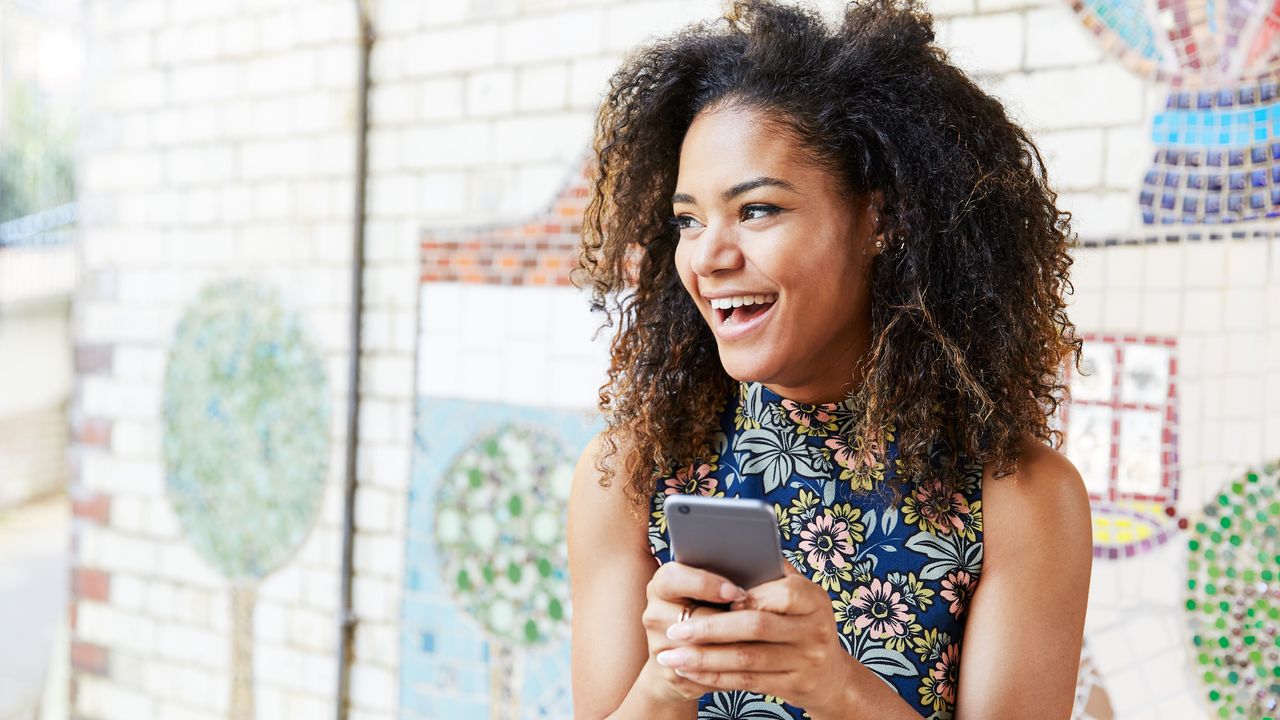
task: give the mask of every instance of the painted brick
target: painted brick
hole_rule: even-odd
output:
[[[408,77],[420,77],[490,67],[498,63],[499,47],[499,29],[496,23],[482,23],[422,33],[406,40],[399,62],[401,74]]]
[[[470,117],[494,117],[511,113],[515,105],[516,84],[514,70],[505,68],[477,72],[469,75],[466,81],[466,114]]]
[[[562,110],[567,102],[569,86],[569,77],[568,66],[563,63],[548,64],[518,68],[516,76],[516,109],[522,112],[556,110]]]
[[[603,48],[604,16],[602,10],[595,7],[546,15],[516,19],[504,24],[501,30],[501,39],[499,46],[501,63],[514,65],[556,59],[585,56],[601,52]]]
[[[390,712],[393,708],[396,695],[396,683],[391,670],[364,664],[355,664],[351,670],[351,700],[354,705],[373,711],[381,711]]]
[[[1019,69],[1022,65],[1025,33],[1023,14],[1019,13],[1001,13],[971,17],[959,17],[952,21],[948,46],[952,62],[968,72],[989,74],[1009,72]]]
[[[1104,134],[1100,129],[1043,132],[1035,138],[1048,170],[1050,182],[1055,188],[1072,190],[1093,189],[1101,186],[1103,178],[1103,160]]]
[[[108,573],[92,568],[77,567],[72,570],[72,595],[78,598],[103,602],[110,602],[110,585],[111,577]]]
[[[102,646],[76,640],[72,640],[71,644],[70,657],[71,666],[78,672],[88,673],[103,676],[108,675],[108,654],[106,649]]]
[[[419,115],[424,121],[461,119],[464,111],[465,84],[461,78],[446,77],[430,79],[420,84],[421,94],[421,103]]]
[[[74,517],[93,521],[102,525],[108,524],[110,519],[111,498],[102,494],[92,493],[85,496],[72,498],[72,513]]]

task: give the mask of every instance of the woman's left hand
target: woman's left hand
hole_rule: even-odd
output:
[[[828,592],[784,562],[785,577],[749,589],[747,599],[733,603],[729,612],[699,617],[671,626],[667,635],[691,645],[661,652],[656,659],[690,681],[724,690],[741,689],[778,697],[793,705],[805,708],[813,717],[840,712],[846,702],[845,695],[855,677],[857,664],[838,641],[834,613]]]

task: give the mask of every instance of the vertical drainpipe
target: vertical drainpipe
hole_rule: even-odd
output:
[[[342,550],[341,586],[337,680],[336,720],[347,720],[350,684],[350,668],[354,653],[354,633],[357,620],[352,609],[352,595],[355,497],[359,440],[360,378],[362,342],[363,280],[365,263],[364,240],[367,181],[367,136],[369,96],[369,59],[374,40],[373,28],[367,0],[355,0],[358,21],[359,45],[356,126],[356,152],[352,246],[349,357]]]

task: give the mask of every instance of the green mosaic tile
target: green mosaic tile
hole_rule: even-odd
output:
[[[436,500],[435,539],[442,553],[443,575],[459,605],[494,638],[510,646],[537,646],[567,634],[569,605],[565,527],[561,519],[572,479],[573,464],[555,437],[535,427],[509,424],[477,436],[455,457],[441,479]]]
[[[1208,702],[1219,717],[1250,718],[1275,718],[1280,699],[1280,585],[1275,573],[1280,564],[1280,541],[1273,531],[1277,517],[1257,516],[1258,523],[1242,522],[1234,532],[1219,532],[1237,525],[1230,518],[1268,495],[1280,484],[1280,467],[1272,463],[1260,473],[1248,473],[1243,481],[1232,482],[1204,511],[1205,518],[1189,528],[1188,578],[1185,605],[1197,668]]]
[[[274,288],[244,280],[209,286],[198,295],[180,318],[168,357],[163,396],[163,452],[168,496],[188,540],[199,555],[230,579],[259,579],[284,564],[301,544],[318,514],[328,459],[329,406],[323,359],[308,337],[298,316],[286,308]]]

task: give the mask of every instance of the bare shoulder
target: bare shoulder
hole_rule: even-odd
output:
[[[604,472],[600,465],[605,460],[618,467],[626,453],[626,447],[620,447],[612,457],[604,460],[605,440],[601,433],[590,441],[577,462],[577,467],[573,472],[573,485],[568,502],[568,535],[570,539],[570,563],[577,548],[611,548],[615,551],[637,552],[649,557],[645,517],[628,497],[625,486],[626,480],[617,474],[606,484],[602,483]]]
[[[1092,530],[1089,497],[1080,473],[1064,454],[1029,435],[1024,437],[1014,474],[994,479],[992,466],[985,467],[982,488],[984,519],[984,542],[986,546],[986,563],[997,563],[1015,548],[1034,540],[1043,552],[1060,552],[1067,550],[1077,556],[1084,553],[1091,558]]]

